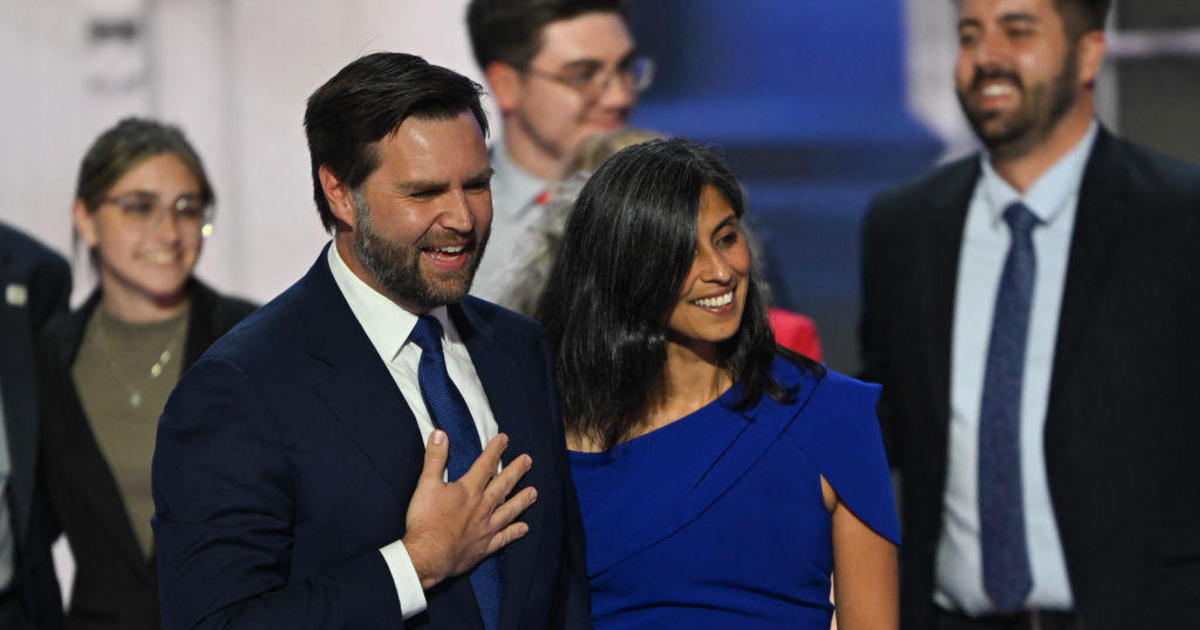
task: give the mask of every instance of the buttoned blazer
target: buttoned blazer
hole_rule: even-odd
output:
[[[41,477],[58,521],[68,537],[75,562],[75,575],[65,627],[152,630],[161,626],[155,565],[153,558],[147,559],[138,542],[111,469],[100,448],[81,403],[70,372],[83,340],[86,325],[102,298],[97,289],[79,309],[55,319],[44,330],[39,349],[39,371],[43,418],[43,439],[41,443]],[[184,371],[199,358],[205,349],[254,309],[255,305],[243,300],[220,295],[195,279],[189,281],[190,305],[182,362]]]
[[[1056,342],[1043,440],[1050,493],[1061,537],[1077,613],[1087,629],[1188,627],[1200,616],[1200,467],[1195,464],[1200,444],[1200,388],[1193,383],[1200,364],[1200,170],[1118,139],[1102,129],[1090,155],[1080,190]],[[933,628],[934,555],[940,533],[947,458],[952,323],[957,272],[965,214],[980,172],[978,155],[946,166],[874,199],[863,230],[863,312],[859,329],[865,378],[885,385],[879,411],[892,464],[900,469],[903,532],[901,605],[903,628]]]
[[[404,536],[406,511],[423,463],[424,449],[417,423],[388,370],[334,283],[324,252],[305,277],[218,342],[186,375],[170,399],[160,425],[153,469],[161,591],[166,628],[483,628],[467,575],[451,578],[426,591],[428,609],[404,622],[393,579],[378,549]],[[502,550],[501,630],[590,627],[582,544],[582,525],[569,473],[544,331],[531,320],[470,296],[448,310],[468,350],[500,429],[511,437],[504,462],[523,452],[532,455],[533,467],[517,487],[535,486],[539,500],[521,516],[530,533]]]
[[[44,494],[37,483],[36,467],[39,438],[38,404],[34,365],[36,331],[56,314],[67,310],[71,280],[69,267],[63,258],[17,230],[0,223],[0,394],[11,469],[9,481],[9,511],[16,552],[13,590],[20,595],[15,601],[24,607],[24,616],[38,628],[58,628],[61,622],[61,605],[50,552],[50,545],[55,527],[50,521]]]

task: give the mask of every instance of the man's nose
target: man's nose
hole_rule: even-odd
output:
[[[446,202],[439,217],[438,223],[441,227],[462,233],[471,232],[474,226],[474,217],[471,210],[470,203],[465,190],[460,188],[446,196]]]
[[[1002,64],[1007,55],[1008,44],[1005,38],[994,32],[985,32],[979,35],[979,40],[972,50],[972,59],[976,68],[977,72],[982,69],[996,67]]]
[[[611,109],[624,109],[631,108],[637,101],[637,91],[632,77],[620,72],[614,72],[605,79],[600,95],[600,106]]]

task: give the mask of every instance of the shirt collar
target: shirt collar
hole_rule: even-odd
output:
[[[511,198],[518,202],[507,206],[493,204],[493,212],[508,212],[515,214],[530,205],[539,194],[549,186],[549,182],[543,180],[531,174],[522,168],[511,158],[503,141],[492,144],[490,152],[490,157],[494,172],[493,176],[504,190],[512,191]]]
[[[1052,223],[1076,199],[1091,151],[1098,133],[1099,124],[1093,119],[1081,139],[1064,155],[1036,179],[1023,195],[1017,191],[995,171],[986,152],[981,156],[982,184],[990,215],[994,224],[1002,221],[1003,211],[1013,202],[1020,201],[1044,223]]]
[[[418,319],[417,315],[408,311],[371,287],[351,271],[338,252],[335,243],[330,243],[327,255],[328,263],[334,279],[356,318],[381,357],[386,361],[392,361],[405,345]],[[446,307],[440,306],[428,312],[441,322],[444,336],[457,340],[456,332],[449,320]]]

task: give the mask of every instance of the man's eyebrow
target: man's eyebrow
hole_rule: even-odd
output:
[[[485,182],[491,179],[494,173],[494,169],[489,166],[476,174],[466,178],[465,182],[469,184]]]
[[[1000,17],[999,22],[1006,25],[1011,25],[1014,23],[1020,23],[1035,24],[1040,21],[1036,15],[1026,12],[1014,12],[1010,13],[1006,13]]]
[[[602,61],[594,58],[582,58],[568,62],[562,66],[562,70],[567,71],[577,70],[598,68],[604,65]]]
[[[976,28],[980,28],[982,24],[980,20],[976,18],[962,18],[958,20],[957,26],[959,30],[970,27]]]
[[[448,183],[444,181],[426,180],[412,180],[394,184],[394,189],[403,194],[410,194],[416,192],[438,191],[448,189]]]
[[[605,63],[603,60],[591,57],[585,57],[567,62],[562,66],[562,70],[567,71],[578,69],[603,67]],[[617,62],[617,66],[624,65],[636,57],[638,53],[637,48],[631,48],[628,52],[621,56]]]
[[[402,194],[411,194],[415,192],[438,192],[446,190],[450,187],[449,182],[445,181],[429,180],[412,180],[396,183],[393,187],[396,191]],[[495,171],[489,166],[475,174],[464,178],[464,183],[470,184],[489,180]]]

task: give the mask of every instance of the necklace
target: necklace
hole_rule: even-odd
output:
[[[128,404],[135,409],[139,408],[145,400],[144,391],[155,383],[177,354],[176,348],[183,336],[182,331],[186,324],[186,317],[180,317],[176,323],[171,327],[169,340],[165,347],[156,355],[153,364],[148,368],[134,368],[134,376],[130,377],[113,350],[108,338],[108,332],[103,325],[97,327],[95,339],[110,369],[111,376],[122,385],[128,394]],[[135,357],[144,357],[149,353],[132,339],[128,342],[134,347]],[[108,315],[102,315],[114,323],[118,323]]]

